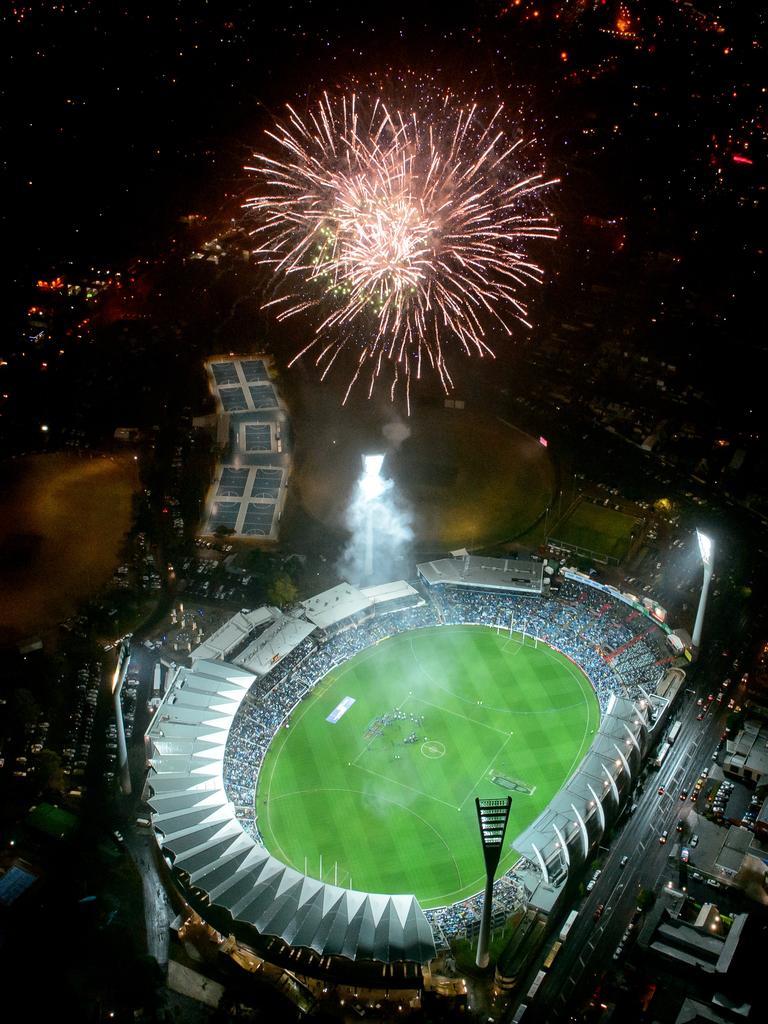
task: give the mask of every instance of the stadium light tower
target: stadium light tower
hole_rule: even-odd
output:
[[[481,836],[486,872],[486,882],[477,951],[476,963],[479,968],[486,968],[489,962],[488,944],[489,944],[494,874],[498,866],[503,846],[503,842],[511,806],[511,796],[504,799],[486,799],[476,798],[476,806]]]
[[[696,532],[699,550],[703,566],[703,581],[692,638],[692,644],[695,650],[700,646],[703,623],[709,589],[713,573],[714,547],[713,540],[707,535],[698,530]]]
[[[118,652],[118,658],[113,677],[112,692],[114,707],[117,735],[120,788],[125,796],[130,795],[132,791],[126,738],[121,703],[121,693],[130,660],[130,634],[121,640]]]
[[[359,482],[360,489],[366,508],[366,536],[365,559],[365,573],[369,580],[373,573],[373,515],[376,501],[386,489],[386,482],[381,475],[384,458],[383,454],[368,454],[362,456],[363,466],[363,475]]]

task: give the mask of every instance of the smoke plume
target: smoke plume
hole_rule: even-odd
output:
[[[383,458],[367,457],[368,461],[356,485],[346,516],[345,523],[351,535],[337,567],[340,576],[355,585],[368,585],[410,575],[410,548],[413,536],[411,511],[396,489],[392,480],[381,475]],[[392,420],[382,430],[391,450],[397,449],[410,434],[409,428],[400,421]]]

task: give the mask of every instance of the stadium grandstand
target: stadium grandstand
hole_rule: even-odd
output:
[[[541,594],[544,585],[548,583],[548,577],[544,577],[544,565],[541,560],[537,561],[511,558],[505,559],[465,554],[458,557],[444,558],[419,564],[417,568],[420,577],[428,585],[449,585],[474,589],[535,594]]]
[[[177,879],[194,897],[201,912],[221,933],[275,937],[287,946],[349,961],[426,962],[453,937],[474,934],[480,919],[482,893],[442,908],[423,910],[414,896],[362,892],[318,881],[282,863],[265,849],[255,810],[260,769],[271,742],[299,704],[332,669],[384,639],[419,629],[461,624],[494,627],[555,648],[584,671],[600,704],[601,721],[588,752],[544,811],[520,835],[509,838],[520,859],[494,883],[495,926],[523,904],[552,909],[570,872],[584,864],[630,793],[648,745],[656,691],[670,670],[666,628],[636,597],[612,592],[572,569],[563,572],[556,595],[544,586],[544,563],[459,556],[420,564],[418,584],[401,581],[363,589],[344,583],[282,612],[272,608],[239,614],[192,654],[192,665],[178,669],[147,731],[148,769],[146,795],[156,838]]]
[[[273,622],[275,617],[274,609],[262,608],[255,611],[243,611],[233,616],[202,643],[191,651],[190,658],[193,662],[200,660],[234,660],[239,653],[253,637],[255,632]]]

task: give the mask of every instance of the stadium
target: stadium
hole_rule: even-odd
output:
[[[648,746],[648,736],[677,672],[671,634],[653,605],[570,569],[543,561],[466,556],[421,563],[417,579],[359,588],[344,583],[282,612],[272,607],[239,613],[191,653],[191,665],[175,669],[147,733],[148,772],[145,795],[159,848],[186,905],[220,935],[263,962],[289,969],[294,976],[389,989],[421,989],[429,966],[454,938],[476,934],[484,888],[473,797],[512,796],[513,811],[493,896],[495,926],[524,905],[549,913],[626,803]]]

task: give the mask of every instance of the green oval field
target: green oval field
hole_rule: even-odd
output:
[[[599,723],[599,705],[588,679],[568,658],[546,646],[483,627],[454,626],[416,630],[385,640],[350,659],[327,675],[274,738],[262,767],[255,801],[259,828],[270,853],[298,870],[325,881],[370,892],[413,893],[426,909],[464,899],[482,889],[484,877],[474,798],[513,796],[506,848],[497,876],[518,859],[509,844],[545,807],[587,752]]]

